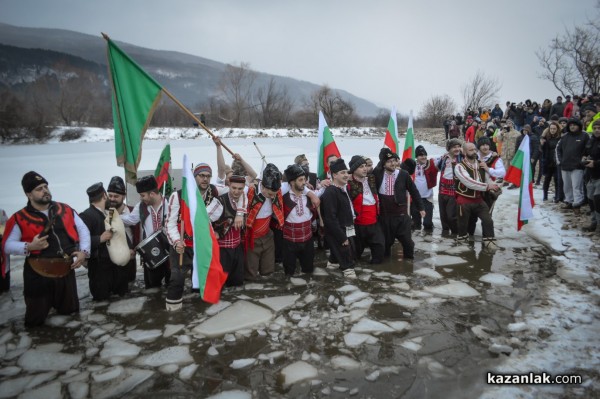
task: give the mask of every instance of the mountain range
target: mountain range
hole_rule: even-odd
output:
[[[69,66],[71,61],[91,71],[107,75],[106,41],[99,35],[95,36],[67,30],[55,29],[21,27],[0,23],[0,43],[6,46],[0,46],[0,86],[10,87],[17,84],[29,82],[48,68],[48,50],[70,56],[63,58],[62,67]],[[207,102],[212,97],[217,95],[217,87],[227,64],[197,56],[173,51],[154,50],[115,40],[117,44],[162,85],[188,106]],[[257,72],[256,87],[265,86],[272,77],[278,85],[286,87],[291,98],[297,106],[303,104],[303,100],[321,87],[317,84],[286,77]],[[380,109],[377,105],[341,89],[336,89],[343,99],[354,104],[357,114],[364,117],[376,116]],[[30,51],[18,51],[10,46]],[[54,53],[50,58],[60,58]],[[68,73],[68,69],[61,72]]]

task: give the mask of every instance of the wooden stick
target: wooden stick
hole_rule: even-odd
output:
[[[184,231],[184,221],[182,218],[181,222],[180,237],[181,243],[183,243],[184,247],[184,252],[185,250]],[[181,253],[179,257],[179,266],[181,270],[183,263],[183,254],[185,253]]]
[[[172,100],[189,116],[213,138],[217,136],[209,130],[199,119],[172,94],[166,89],[162,87],[162,91]],[[225,148],[231,155],[235,155],[226,145],[222,143],[223,148]],[[108,35],[102,32],[101,31],[102,37],[106,40],[110,39]]]

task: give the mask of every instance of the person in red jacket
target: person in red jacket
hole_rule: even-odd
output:
[[[478,123],[480,122],[476,119],[477,120],[474,120],[471,126],[466,130],[465,135],[465,141],[468,142],[474,143],[475,141],[475,134],[478,128]]]
[[[572,101],[571,102],[571,97],[572,96],[568,95],[564,98],[566,98],[566,101],[562,116],[563,116],[567,118],[571,118],[573,115],[573,111],[574,105]]]

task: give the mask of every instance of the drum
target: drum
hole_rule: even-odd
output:
[[[166,261],[169,256],[169,245],[168,240],[165,235],[160,229],[141,242],[139,244],[135,249],[137,253],[141,256],[143,263],[150,269],[155,269]]]

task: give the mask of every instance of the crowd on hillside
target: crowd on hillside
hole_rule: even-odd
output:
[[[590,220],[583,230],[600,232],[600,96],[597,94],[569,96],[557,96],[555,104],[547,98],[541,103],[529,100],[518,103],[507,101],[503,110],[498,103],[492,108],[467,109],[464,114],[451,115],[446,118],[444,124],[446,139],[459,138],[468,142],[477,143],[484,137],[488,139],[491,147],[502,159],[507,169],[518,149],[524,136],[529,135],[531,167],[533,179],[535,186],[542,184],[543,194],[543,201],[548,201],[549,192],[553,192],[553,203],[563,203],[562,210],[580,215],[582,206],[587,204],[590,208]],[[508,189],[515,187],[504,182]]]

